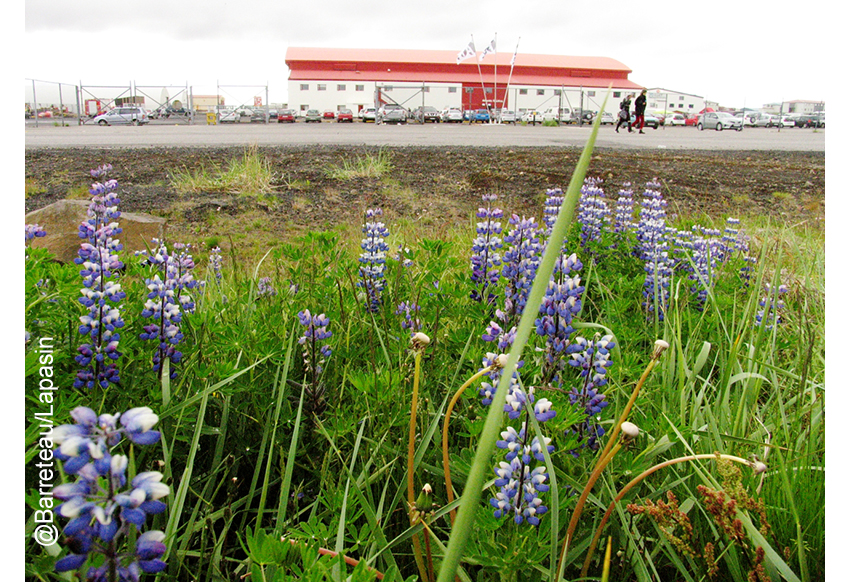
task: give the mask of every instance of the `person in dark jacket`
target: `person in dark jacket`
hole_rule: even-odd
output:
[[[619,119],[614,131],[619,132],[619,127],[624,124],[631,134],[632,130],[630,123],[630,115],[631,99],[633,95],[627,95],[620,104]]]
[[[644,88],[638,97],[635,101],[635,115],[636,119],[632,125],[632,127],[638,126],[639,133],[643,134],[643,128],[645,124],[646,95],[647,91]]]

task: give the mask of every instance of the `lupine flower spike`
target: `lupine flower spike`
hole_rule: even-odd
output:
[[[362,252],[359,259],[360,265],[360,281],[356,284],[365,291],[364,303],[367,310],[373,312],[377,312],[382,302],[381,296],[385,283],[384,274],[386,266],[386,260],[389,247],[385,240],[389,235],[389,231],[380,219],[383,213],[381,208],[367,210],[363,229],[364,237],[361,242]]]
[[[155,471],[138,473],[128,484],[126,475],[129,462],[128,456],[113,453],[116,447],[125,437],[138,446],[159,442],[160,433],[152,429],[159,417],[146,407],[134,408],[120,414],[97,414],[89,408],[79,406],[70,413],[76,424],[56,427],[52,434],[56,445],[55,456],[64,463],[63,468],[66,474],[75,475],[78,479],[53,487],[53,497],[62,502],[54,511],[68,521],[63,530],[66,545],[71,552],[57,561],[54,568],[58,573],[81,569],[92,553],[104,554],[100,565],[90,567],[85,576],[88,581],[138,581],[142,573],[158,573],[167,566],[160,558],[165,554],[164,533],[156,530],[143,531],[148,516],[162,513],[168,508],[161,499],[170,493],[170,487],[162,482],[163,475]],[[134,531],[137,536],[134,548],[125,541]]]
[[[486,194],[482,196],[483,206],[479,208],[477,213],[476,234],[472,248],[471,265],[473,289],[469,297],[476,301],[486,300],[488,304],[496,297],[488,288],[497,284],[500,274],[498,267],[501,263],[500,250],[503,244],[500,236],[502,229],[500,220],[503,215],[502,210],[493,205],[496,199],[496,194]]]
[[[121,355],[117,348],[120,338],[118,331],[124,324],[120,311],[120,303],[126,296],[117,281],[118,271],[124,267],[116,253],[123,249],[116,236],[121,231],[116,221],[120,214],[116,207],[120,202],[116,191],[118,182],[113,179],[102,183],[94,183],[89,191],[92,197],[87,220],[79,226],[79,237],[84,240],[74,262],[82,267],[80,273],[84,284],[79,301],[89,310],[80,319],[79,333],[90,338],[90,342],[80,345],[75,360],[81,367],[74,383],[75,388],[92,388],[97,385],[106,388],[110,383],[117,384],[120,380],[116,362]],[[108,171],[102,167],[96,171],[101,178]]]

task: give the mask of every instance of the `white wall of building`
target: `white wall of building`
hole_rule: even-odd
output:
[[[659,88],[652,88],[647,90],[647,111],[655,113],[674,112],[682,112],[688,114],[697,114],[707,106],[716,108],[716,104],[710,102],[706,102],[705,98],[701,96]]]

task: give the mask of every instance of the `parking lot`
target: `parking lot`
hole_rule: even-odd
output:
[[[270,146],[336,145],[393,146],[509,147],[583,147],[592,131],[589,126],[565,126],[470,124],[418,124],[380,125],[359,122],[347,123],[326,122],[315,124],[246,123],[213,125],[199,123],[151,124],[136,126],[55,125],[41,121],[37,126],[29,121],[25,127],[25,148],[213,146],[255,145]],[[595,146],[602,148],[693,150],[748,150],[825,151],[826,129],[777,128],[746,128],[742,131],[700,131],[693,127],[662,127],[658,129],[645,129],[643,134],[625,132],[615,133],[613,126],[601,126]]]

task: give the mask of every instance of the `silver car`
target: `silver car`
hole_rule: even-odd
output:
[[[697,128],[702,131],[706,128],[713,128],[718,131],[725,129],[733,129],[737,131],[742,131],[742,120],[726,112],[707,112],[700,116],[697,124]]]
[[[441,122],[446,123],[463,123],[463,114],[460,109],[452,108],[446,108],[441,114]]]
[[[103,126],[110,125],[118,125],[125,124],[138,125],[148,123],[149,119],[145,110],[140,107],[118,107],[100,115],[94,117],[93,122]]]

